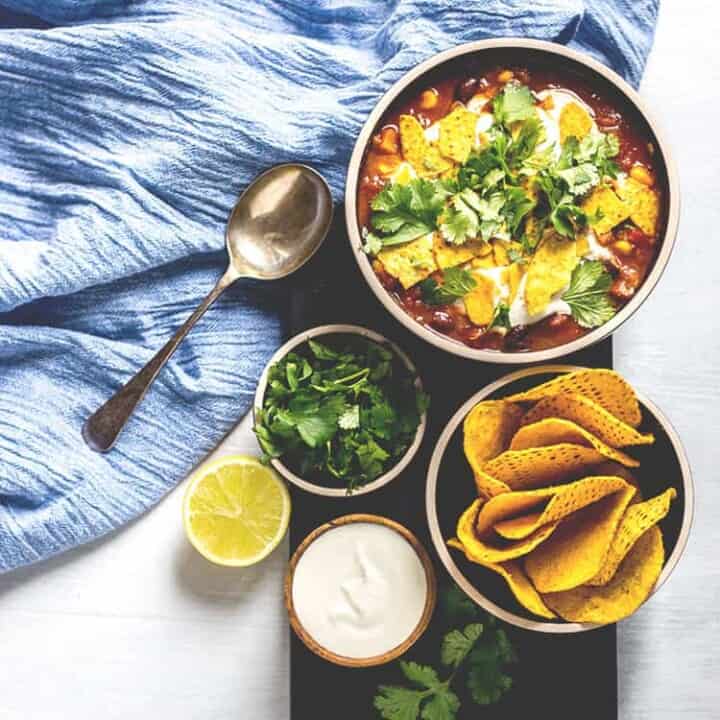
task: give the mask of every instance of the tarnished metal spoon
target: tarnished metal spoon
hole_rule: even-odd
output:
[[[229,259],[227,270],[201,304],[160,351],[131,379],[87,420],[83,428],[83,437],[91,449],[104,453],[111,449],[124,426],[160,371],[193,326],[228,287],[240,278],[273,280],[285,277],[301,267],[314,253],[326,237],[332,218],[332,197],[326,181],[312,168],[299,164],[284,164],[273,167],[256,178],[239,197],[230,215],[226,229],[226,242]]]

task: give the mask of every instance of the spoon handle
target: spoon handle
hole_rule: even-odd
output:
[[[191,329],[207,310],[233,282],[239,278],[239,274],[231,265],[200,305],[172,337],[144,367],[108,400],[85,422],[82,432],[84,440],[91,449],[100,452],[106,452],[111,449],[128,420],[165,364]]]

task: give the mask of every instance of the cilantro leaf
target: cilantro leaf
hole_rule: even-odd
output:
[[[360,410],[359,405],[354,405],[347,408],[338,418],[338,426],[344,430],[350,430],[358,428],[360,424]]]
[[[609,296],[608,291],[612,283],[612,277],[601,261],[587,261],[577,264],[572,273],[569,287],[561,297],[569,305],[572,316],[580,325],[587,328],[598,327],[606,322],[615,315],[616,309]]]
[[[476,287],[477,283],[470,272],[459,267],[452,267],[445,270],[442,275],[442,284],[438,284],[433,278],[428,278],[420,283],[420,288],[422,295],[423,301],[430,305],[447,305],[465,296]]]
[[[377,254],[382,247],[402,244],[434,231],[438,216],[443,210],[448,193],[442,184],[421,178],[416,178],[405,184],[389,183],[374,198],[371,203],[372,212],[371,223],[376,232],[366,234],[364,249],[371,254]]]
[[[478,705],[488,705],[497,702],[512,686],[512,678],[501,671],[494,656],[480,659],[482,655],[477,654],[469,671],[467,685],[473,699]]]
[[[334,394],[319,401],[307,393],[296,395],[290,399],[287,409],[281,412],[288,423],[294,424],[300,436],[309,447],[314,448],[330,440],[336,432],[338,419],[344,408],[345,404],[343,396]]]
[[[444,637],[441,648],[441,660],[443,664],[455,668],[460,665],[471,650],[480,636],[482,635],[483,627],[479,622],[465,626],[464,630],[453,630]]]
[[[495,96],[493,103],[493,109],[496,123],[507,126],[519,121],[528,119],[535,114],[534,102],[531,92],[528,87],[517,83],[513,83],[505,86],[502,92]]]
[[[379,693],[374,700],[374,707],[380,712],[380,716],[385,720],[417,720],[420,712],[420,706],[426,695],[423,691],[396,686],[380,686],[378,689]]]
[[[436,672],[432,667],[412,662],[400,661],[400,668],[407,679],[411,682],[423,688],[430,689],[436,689],[442,684]]]
[[[569,194],[576,196],[585,195],[592,188],[598,185],[601,179],[598,170],[595,165],[590,162],[584,162],[586,163],[558,171],[557,175],[567,184]]]
[[[530,197],[524,189],[517,187],[511,187],[506,190],[504,206],[502,208],[502,213],[505,218],[510,235],[515,235],[519,227],[526,215],[532,211],[536,205],[536,201]]]
[[[446,241],[452,244],[463,244],[467,239],[474,238],[478,235],[479,229],[479,225],[478,216],[467,203],[465,198],[461,194],[455,196],[444,214],[440,229]],[[472,190],[465,190],[464,193],[472,193]]]
[[[428,703],[426,703],[422,709],[421,716],[422,720],[455,720],[456,714],[460,707],[460,701],[456,694],[446,687],[443,691],[436,693]]]
[[[505,665],[516,662],[515,653],[504,630],[497,627],[496,622],[491,618],[489,629],[475,646],[469,655],[467,662],[469,666],[467,681],[467,686],[474,701],[481,705],[487,705],[498,701],[512,686],[512,678],[503,672]]]
[[[500,302],[495,308],[492,320],[488,327],[488,329],[495,327],[509,329],[511,328],[511,324],[509,315],[510,309],[506,303]]]
[[[440,594],[440,606],[446,621],[453,624],[475,620],[478,616],[478,608],[468,596],[454,584]]]
[[[480,187],[485,177],[495,169],[505,173],[504,160],[504,152],[501,141],[495,141],[489,146],[478,151],[473,151],[458,171],[457,182],[457,191],[467,187],[473,189]]]
[[[546,135],[545,127],[534,112],[533,115],[522,124],[519,131],[508,147],[507,158],[507,164],[512,169],[516,169],[522,166],[533,154],[537,146],[545,139]]]

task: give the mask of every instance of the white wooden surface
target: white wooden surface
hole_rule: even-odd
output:
[[[210,566],[187,546],[180,524],[181,489],[172,493],[156,510],[108,540],[71,552],[48,563],[0,577],[0,719],[5,720],[153,720],[157,718],[286,720],[288,713],[288,639],[281,599],[281,581],[288,547],[282,546],[264,565],[245,571],[226,571]],[[659,289],[617,336],[617,367],[665,410],[686,442],[697,484],[697,516],[688,550],[670,582],[635,617],[620,626],[620,719],[624,720],[709,720],[720,716],[720,661],[716,646],[720,640],[720,566],[716,560],[720,539],[720,452],[720,328],[716,279],[720,256],[720,196],[718,192],[720,92],[719,27],[720,9],[710,1],[664,0],[655,48],[642,90],[666,128],[677,155],[684,194],[679,245]],[[255,451],[254,441],[245,423],[228,439],[222,451]]]

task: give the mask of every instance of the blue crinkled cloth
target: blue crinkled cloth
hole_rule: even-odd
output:
[[[150,508],[208,452],[249,406],[258,373],[283,336],[278,312],[283,302],[270,285],[242,281],[197,326],[159,378],[112,452],[104,456],[87,450],[80,436],[81,423],[156,351],[205,295],[223,269],[224,220],[237,194],[257,172],[278,161],[299,160],[312,164],[329,179],[338,202],[355,136],[377,99],[396,79],[420,61],[455,44],[495,36],[525,36],[565,42],[602,60],[637,86],[652,42],[659,0],[483,0],[257,0],[0,0],[0,265],[0,572],[33,562],[104,535]]]

